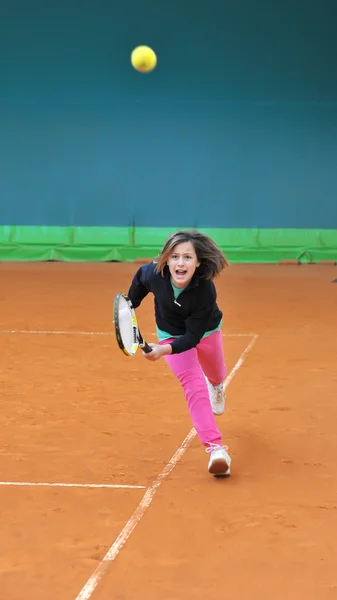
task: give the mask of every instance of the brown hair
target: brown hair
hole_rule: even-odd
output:
[[[200,265],[196,271],[199,277],[205,279],[213,279],[220,274],[223,269],[228,266],[228,262],[220,249],[211,238],[195,230],[180,230],[171,234],[166,241],[161,251],[155,260],[157,264],[156,271],[163,275],[165,266],[172,251],[177,244],[187,242],[191,242],[195,250]]]

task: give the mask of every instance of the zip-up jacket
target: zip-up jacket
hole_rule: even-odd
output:
[[[196,346],[206,332],[217,328],[222,318],[223,313],[219,309],[216,300],[217,296],[214,281],[199,278],[196,271],[189,285],[183,289],[176,301],[171,283],[169,268],[165,267],[163,276],[155,271],[156,264],[152,262],[139,268],[132,281],[128,294],[135,309],[139,306],[148,293],[152,292],[154,296],[155,318],[158,328],[174,336],[182,336],[169,343],[172,347],[172,354],[178,354]]]

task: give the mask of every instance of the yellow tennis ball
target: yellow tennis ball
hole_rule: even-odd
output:
[[[132,51],[131,58],[131,62],[134,68],[138,71],[142,73],[150,72],[156,67],[157,61],[157,57],[154,51],[150,47],[146,46],[138,46]]]

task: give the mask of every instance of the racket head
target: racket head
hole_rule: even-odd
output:
[[[131,301],[125,293],[118,293],[115,298],[114,303],[114,325],[116,338],[119,348],[128,356],[132,356],[136,354],[139,346],[139,333],[136,315]]]

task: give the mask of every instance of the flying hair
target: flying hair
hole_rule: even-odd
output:
[[[213,279],[220,274],[222,270],[228,266],[228,262],[220,249],[211,238],[195,230],[184,230],[178,231],[171,234],[166,241],[161,251],[154,261],[156,264],[156,271],[164,275],[164,269],[173,250],[179,243],[191,242],[194,248],[200,266],[196,270],[197,275],[203,279]]]

